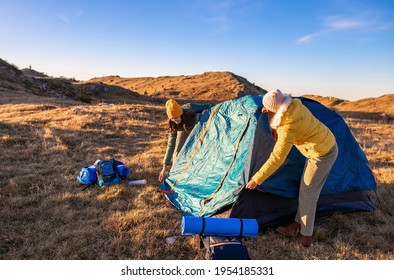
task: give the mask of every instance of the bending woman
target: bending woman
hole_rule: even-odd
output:
[[[299,204],[295,219],[295,221],[288,226],[276,228],[278,232],[284,235],[297,237],[293,242],[294,245],[307,247],[311,245],[314,226],[316,207],[319,196],[323,186],[336,159],[338,151],[336,140],[330,129],[317,119],[312,114],[301,102],[299,99],[292,99],[289,95],[285,95],[279,90],[275,90],[267,93],[263,98],[263,112],[267,112],[271,118],[270,123],[276,143],[270,157],[246,185],[246,189],[254,189],[260,185],[282,165],[290,151],[293,145],[307,158],[300,184],[299,193]]]
[[[188,103],[181,106],[173,99],[170,99],[165,103],[166,111],[169,121],[169,133],[166,152],[163,162],[163,167],[159,175],[159,181],[162,182],[166,177],[170,169],[172,163],[178,154],[196,123],[198,122],[202,114],[204,114],[206,110],[210,108],[214,104],[196,104]]]

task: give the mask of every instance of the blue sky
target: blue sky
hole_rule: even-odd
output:
[[[64,76],[81,80],[110,75],[118,75],[122,77],[149,77],[198,74],[209,71],[231,71],[268,90],[278,88],[293,95],[314,94],[339,97],[350,100],[372,97],[394,92],[394,0],[203,0],[111,0],[106,1],[70,0],[0,0],[0,57],[21,68],[31,67],[52,76]]]

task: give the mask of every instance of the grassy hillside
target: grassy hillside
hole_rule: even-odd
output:
[[[26,69],[20,70],[16,67],[1,59],[0,60],[0,89],[6,92],[15,92],[32,94],[40,96],[52,97],[56,97],[60,99],[71,99],[81,101],[86,103],[111,102],[121,103],[130,102],[136,99],[141,100],[149,101],[149,98],[142,96],[135,92],[121,87],[110,85],[106,85],[102,83],[87,82],[82,84],[77,83],[74,79],[68,79],[63,77],[59,78],[55,77],[49,77],[33,69]]]
[[[200,259],[204,256],[196,247],[194,238],[180,236],[181,214],[158,192],[159,186],[157,180],[166,143],[165,116],[162,103],[140,103],[111,105],[105,104],[90,105],[72,100],[66,101],[51,97],[44,97],[3,91],[0,107],[0,142],[2,167],[0,173],[0,259]],[[288,246],[288,241],[271,230],[246,241],[253,259],[394,259],[393,250],[394,239],[393,218],[383,211],[379,210],[374,213],[337,214],[317,221],[316,243],[311,249],[294,249]],[[383,209],[394,209],[393,189],[394,185],[392,140],[394,133],[392,125],[369,119],[346,119],[349,125],[366,153],[379,180],[378,193]],[[127,180],[114,187],[81,190],[76,181],[76,176],[81,167],[92,163],[98,158],[114,157],[126,163],[132,170],[131,179],[148,179],[147,186],[127,187]],[[165,237],[176,236],[176,242],[170,245],[165,243]],[[371,193],[372,199],[377,202],[376,194]]]
[[[167,133],[164,100],[106,92],[103,88],[94,93],[101,95],[99,102],[86,103],[71,97],[42,94],[16,82],[22,77],[16,69],[12,68],[16,72],[9,74],[9,80],[0,80],[0,177],[0,259],[204,259],[204,254],[196,247],[196,238],[180,236],[181,214],[167,200],[164,195],[158,192],[160,185],[157,179],[166,147]],[[252,259],[394,259],[394,218],[389,213],[394,207],[394,156],[393,145],[394,127],[391,123],[367,116],[350,115],[345,119],[367,156],[379,182],[377,193],[371,192],[370,196],[380,209],[373,213],[338,214],[316,220],[316,242],[310,249],[295,249],[289,245],[289,240],[270,230],[259,234],[257,238],[245,240]],[[115,157],[131,168],[130,179],[147,179],[147,186],[127,186],[127,179],[115,186],[104,188],[92,188],[82,191],[75,178],[82,167],[92,164],[96,159]],[[172,245],[165,242],[166,237],[176,237]],[[91,81],[94,86],[101,84]]]

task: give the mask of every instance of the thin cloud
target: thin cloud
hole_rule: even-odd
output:
[[[329,16],[331,17],[326,17],[324,20],[324,25],[328,28],[335,30],[343,30],[354,29],[358,29],[372,25],[371,22],[364,21],[355,19],[339,17],[340,16]]]
[[[213,5],[210,12],[211,16],[206,21],[214,25],[214,33],[226,33],[230,28],[231,22],[230,20],[231,16],[231,12],[234,6],[235,4],[236,6],[236,1],[230,0],[224,0],[226,1],[221,1],[213,2]]]
[[[59,19],[64,22],[69,23],[70,21],[69,17],[65,16],[67,15],[62,14],[58,14],[57,17]]]
[[[297,41],[297,45],[305,44],[310,42],[314,40],[314,35],[312,34],[308,35],[307,35],[298,39]]]
[[[231,28],[239,22],[239,19],[248,16],[248,13],[255,10],[253,3],[248,0],[232,0],[210,1],[204,0],[206,1],[199,1],[200,18],[205,22],[209,23],[212,27],[212,31],[215,33],[225,33],[231,30]],[[203,15],[205,14],[205,16],[200,16]]]
[[[227,1],[215,2],[214,1],[214,5],[213,10],[221,11],[226,9],[226,10],[230,8],[235,5],[234,1],[228,0]]]
[[[328,16],[322,19],[322,29],[316,32],[303,36],[296,40],[296,44],[300,45],[310,42],[326,35],[338,32],[349,31],[349,30],[366,31],[378,30],[381,25],[376,22],[372,20],[362,20],[355,18],[339,16]]]
[[[83,14],[83,12],[79,10],[75,12],[71,17],[63,13],[61,13],[57,14],[57,18],[62,21],[66,23],[70,23],[72,19],[74,19],[82,16]]]

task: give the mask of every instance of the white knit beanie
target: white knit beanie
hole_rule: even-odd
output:
[[[270,91],[264,95],[263,100],[263,106],[270,111],[276,113],[282,104],[284,100],[285,97],[283,93],[278,89]]]

